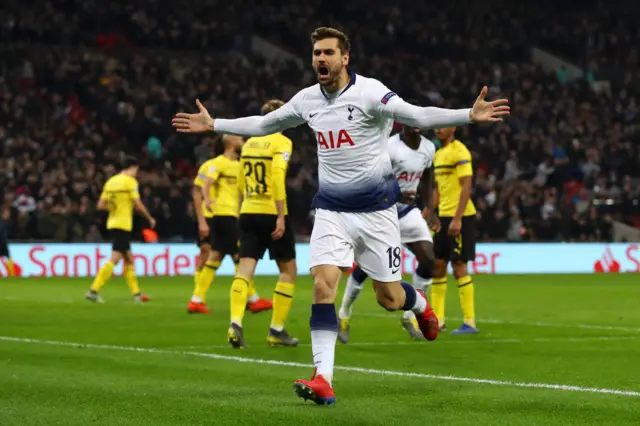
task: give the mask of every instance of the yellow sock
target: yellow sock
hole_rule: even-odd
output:
[[[112,274],[115,265],[111,261],[107,261],[103,266],[98,272],[91,286],[91,290],[95,292],[99,292],[101,288],[105,285],[110,278]]]
[[[232,283],[230,294],[230,312],[231,322],[236,324],[242,327],[242,322],[246,309],[249,280],[242,276],[236,275]]]
[[[235,274],[237,275],[239,271],[239,262],[235,262],[237,263],[234,263],[235,270]]]
[[[124,268],[124,276],[128,284],[131,294],[135,296],[141,293],[136,275],[135,274],[135,270],[133,265],[126,265]]]
[[[215,274],[220,265],[220,261],[214,260],[208,260],[199,275],[195,291],[194,292],[194,297],[200,299],[203,303],[206,299],[206,295],[215,277]]]
[[[475,318],[474,288],[472,278],[468,275],[457,279],[460,301],[463,313],[464,323],[475,328],[476,327]]]
[[[202,269],[196,269],[196,270],[194,274],[194,293],[195,295],[195,290],[197,287],[197,286]]]
[[[295,285],[292,283],[277,282],[274,293],[273,302],[273,310],[271,324],[271,328],[279,331],[283,330],[292,302]]]
[[[11,258],[7,258],[7,262],[6,262],[8,274],[9,277],[15,277],[15,272],[14,263],[13,263]]]
[[[447,289],[447,276],[440,278],[434,278],[431,285],[431,299],[430,301],[433,309],[438,319],[439,325],[441,326],[445,324],[445,305]]]
[[[250,280],[248,287],[247,298],[248,302],[251,303],[256,302],[259,298],[259,296],[255,287],[254,280]]]

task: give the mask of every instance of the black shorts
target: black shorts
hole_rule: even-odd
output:
[[[238,218],[231,216],[214,216],[209,223],[210,229],[210,239],[212,250],[220,252],[224,255],[228,254],[234,256],[238,253],[239,235],[239,231]]]
[[[131,246],[132,232],[119,229],[111,229],[109,230],[112,241],[112,250],[123,254],[131,250]]]
[[[0,236],[0,257],[5,257],[9,258],[10,256],[9,251],[8,242],[5,238],[1,238]]]
[[[460,235],[453,237],[448,234],[448,230],[453,218],[451,217],[440,217],[441,226],[440,231],[434,235],[434,253],[436,259],[451,261],[462,261],[467,262],[475,260],[476,230],[476,215],[471,216],[464,216],[462,219],[462,225]]]
[[[205,236],[204,238],[198,237],[197,245],[199,247],[204,244],[212,245],[213,237],[213,232],[212,232],[214,228],[213,225],[213,218],[206,218],[206,222],[209,228],[209,235]],[[199,236],[199,232],[198,230],[198,234]]]
[[[241,214],[239,221],[240,233],[240,245],[239,250],[240,258],[246,257],[258,260],[262,259],[266,250],[269,250],[270,260],[287,261],[295,258],[296,254],[295,249],[295,238],[288,216],[285,217],[285,231],[282,237],[278,240],[273,240],[270,234],[274,231],[276,224],[276,216],[267,214]]]

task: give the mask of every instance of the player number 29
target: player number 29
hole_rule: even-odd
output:
[[[397,268],[400,266],[401,262],[401,248],[399,247],[389,247],[386,251],[388,255],[388,267],[391,268]]]
[[[266,164],[262,161],[252,162],[244,162],[245,176],[248,181],[246,186],[246,190],[248,194],[256,193],[257,194],[263,194],[267,192],[266,174]],[[255,186],[249,179],[255,180]]]

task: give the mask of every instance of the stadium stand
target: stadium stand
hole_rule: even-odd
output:
[[[636,35],[629,23],[607,21],[607,16],[597,13],[603,4],[592,0],[581,5],[580,23],[565,25],[574,13],[546,0],[533,7],[515,2],[489,1],[500,13],[485,14],[485,21],[471,21],[460,1],[435,1],[428,4],[399,0],[389,7],[373,8],[361,0],[336,4],[315,0],[284,7],[251,0],[243,3],[197,0],[176,3],[124,2],[35,1],[31,6],[12,0],[0,6],[2,22],[0,101],[0,193],[11,239],[66,241],[100,241],[104,219],[94,208],[99,189],[124,151],[143,158],[142,196],[158,221],[158,235],[165,240],[194,240],[196,231],[188,195],[192,177],[198,164],[215,152],[217,137],[180,137],[171,131],[170,118],[177,110],[192,109],[195,98],[200,96],[217,116],[257,115],[261,102],[271,97],[290,98],[296,89],[314,81],[307,65],[309,30],[323,24],[347,28],[354,46],[353,71],[379,78],[404,97],[428,105],[459,107],[470,104],[484,83],[490,87],[490,95],[510,98],[514,116],[502,125],[461,128],[458,137],[472,149],[476,174],[474,197],[479,210],[481,239],[490,241],[519,240],[611,241],[614,221],[640,227],[640,149],[637,99],[633,82],[638,80]],[[295,145],[288,181],[289,202],[295,230],[302,237],[310,232],[309,206],[316,187],[315,140],[306,128],[289,131]],[[530,59],[532,46],[540,46],[586,71],[581,78],[569,78],[562,66],[553,72]],[[304,62],[303,70],[296,63],[266,58],[252,49],[254,36],[261,36]],[[598,91],[593,81],[607,77],[611,90]]]

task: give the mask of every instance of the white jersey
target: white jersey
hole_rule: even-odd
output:
[[[421,108],[407,103],[377,80],[350,73],[350,83],[342,90],[335,93],[328,93],[318,84],[303,89],[282,107],[262,117],[257,116],[230,120],[216,119],[213,126],[216,132],[249,136],[260,136],[277,132],[302,124],[306,122],[314,132],[317,140],[319,187],[312,208],[343,212],[363,212],[383,210],[393,206],[400,197],[400,189],[394,176],[388,151],[388,138],[394,121],[420,128],[447,127],[470,123],[469,109],[451,110],[431,107]]]
[[[409,191],[417,192],[418,187],[424,170],[432,166],[436,150],[434,142],[420,135],[420,143],[417,149],[412,149],[403,142],[403,133],[399,133],[389,138],[388,146],[393,172],[397,180],[402,193]],[[398,216],[403,217],[416,205],[397,202]]]

